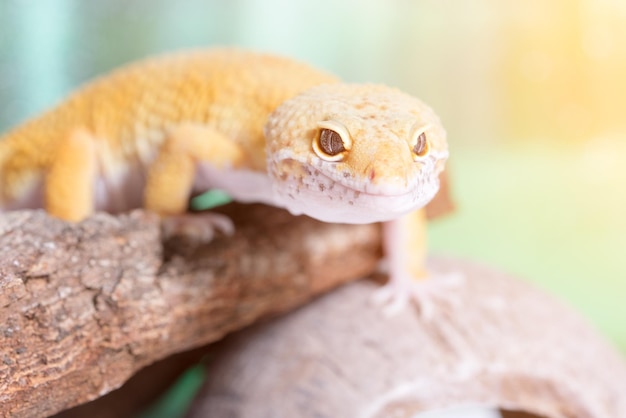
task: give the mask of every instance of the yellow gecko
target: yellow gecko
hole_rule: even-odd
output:
[[[393,305],[421,297],[416,285],[425,277],[425,206],[439,190],[439,177],[448,155],[445,131],[435,113],[426,104],[400,91],[383,85],[342,83],[337,77],[286,58],[234,49],[212,49],[161,56],[134,63],[87,84],[51,110],[13,129],[0,138],[0,210],[45,207],[50,214],[69,221],[79,221],[95,211],[119,212],[142,206],[163,216],[184,214],[191,194],[215,188],[223,190],[236,201],[266,203],[327,222],[348,223],[383,222],[383,244],[389,266],[390,279],[383,299]]]

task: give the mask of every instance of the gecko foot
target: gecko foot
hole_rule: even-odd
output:
[[[436,306],[438,303],[452,303],[454,304],[458,302],[455,289],[462,285],[464,278],[460,273],[446,273],[416,280],[410,277],[395,277],[389,280],[389,282],[375,292],[372,298],[372,302],[378,306],[383,306],[382,312],[385,316],[390,317],[407,308],[408,305],[412,303],[418,308],[423,319],[427,321],[434,319],[436,312]]]
[[[180,215],[170,216],[162,220],[162,231],[164,236],[169,238],[175,236],[189,236],[199,241],[206,242],[210,242],[214,238],[216,230],[225,235],[229,236],[233,235],[235,228],[231,219],[227,216],[222,214],[211,212],[205,212],[203,213],[188,213]]]

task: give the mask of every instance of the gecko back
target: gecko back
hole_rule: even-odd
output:
[[[115,212],[141,206],[147,171],[170,132],[182,124],[196,124],[213,128],[242,148],[249,169],[265,170],[265,142],[263,127],[268,116],[280,103],[314,85],[338,81],[335,77],[286,58],[233,49],[212,49],[179,53],[152,58],[120,68],[83,86],[54,108],[13,129],[0,138],[0,209],[38,208],[45,207],[53,214],[64,219],[77,220],[96,210]],[[51,200],[57,200],[57,208],[51,208]]]

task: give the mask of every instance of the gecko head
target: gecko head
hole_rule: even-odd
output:
[[[271,114],[265,127],[268,172],[272,180],[276,200],[294,214],[304,214],[326,222],[353,223],[367,223],[391,220],[426,205],[439,190],[439,177],[448,155],[445,132],[438,118],[430,108],[416,98],[386,86],[365,84],[328,84],[314,87],[283,103]]]

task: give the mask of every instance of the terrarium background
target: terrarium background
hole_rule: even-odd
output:
[[[451,173],[459,212],[431,226],[432,251],[452,254],[483,261],[528,279],[569,301],[626,351],[626,164],[626,3],[620,0],[571,0],[539,1],[463,0],[391,1],[366,0],[298,2],[285,0],[223,1],[112,0],[97,2],[74,0],[0,0],[0,127],[2,131],[54,104],[77,85],[120,64],[151,54],[183,48],[217,45],[237,45],[290,55],[341,75],[345,80],[381,82],[394,85],[427,101],[437,110],[447,127],[452,148]]]

